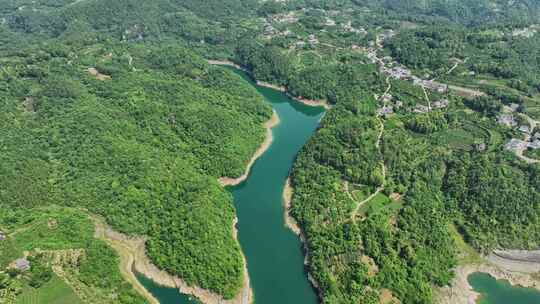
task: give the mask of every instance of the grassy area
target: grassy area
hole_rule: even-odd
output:
[[[466,243],[461,235],[457,230],[454,224],[450,224],[449,231],[457,247],[459,253],[458,260],[459,264],[471,264],[482,263],[482,259],[480,255],[470,246]]]
[[[368,202],[363,205],[360,209],[360,214],[369,216],[370,215],[379,212],[384,209],[388,209],[393,211],[397,211],[401,206],[400,202],[395,202],[389,198],[389,197],[382,193],[378,193],[375,197]]]
[[[18,304],[42,304],[46,303],[55,304],[76,304],[83,303],[69,286],[57,276],[53,276],[53,278],[47,283],[38,289],[33,288],[28,286],[24,288],[22,293],[17,297],[15,303]]]
[[[448,147],[452,149],[456,149],[469,150],[473,147],[471,146],[478,141],[478,137],[470,131],[463,128],[455,129],[450,129],[443,132],[440,132],[435,135],[435,140],[440,144]]]
[[[525,110],[525,114],[529,115],[531,117],[536,120],[540,119],[540,95],[537,95],[533,97],[535,98],[525,98],[524,104]]]
[[[353,198],[358,202],[360,202],[364,200],[371,195],[371,191],[370,187],[361,185],[352,185],[352,183],[349,187],[351,188],[350,191]]]
[[[17,258],[21,256],[22,256],[22,252],[16,245],[14,241],[10,238],[0,242],[0,269],[2,269],[8,266],[8,264],[15,260]]]

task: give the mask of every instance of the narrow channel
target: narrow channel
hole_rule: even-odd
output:
[[[228,189],[232,193],[239,220],[238,225],[238,235],[241,246],[247,260],[248,269],[256,303],[261,304],[313,304],[317,303],[317,295],[309,282],[304,267],[304,257],[300,239],[285,226],[282,192],[291,167],[298,152],[315,131],[324,112],[323,107],[309,107],[289,98],[284,94],[275,90],[255,85],[244,72],[233,70],[253,85],[273,107],[280,119],[280,124],[273,129],[273,141],[271,146],[256,162],[252,168],[248,179],[239,185]],[[190,304],[198,302],[172,289],[162,287],[145,278],[139,278],[140,282],[163,304]]]

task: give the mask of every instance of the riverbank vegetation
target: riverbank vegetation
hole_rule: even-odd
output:
[[[230,298],[242,286],[242,261],[238,244],[232,238],[233,209],[230,196],[215,180],[221,176],[239,176],[265,134],[261,125],[272,115],[254,89],[227,70],[207,65],[203,58],[234,61],[249,70],[255,79],[283,87],[293,96],[329,102],[333,106],[321,122],[321,127],[298,156],[290,178],[294,189],[291,212],[305,232],[309,254],[309,270],[318,284],[323,303],[377,303],[387,299],[410,303],[432,303],[432,287],[449,284],[456,261],[455,231],[479,252],[487,253],[496,248],[539,248],[539,165],[523,163],[503,146],[512,138],[524,138],[519,130],[496,123],[501,114],[512,114],[520,126],[539,118],[538,22],[539,6],[535,1],[463,0],[397,1],[301,0],[264,2],[233,0],[222,1],[126,0],[41,1],[11,0],[0,5],[0,104],[0,199],[3,209],[27,213],[50,204],[85,208],[104,217],[112,227],[127,234],[148,236],[147,253],[157,266],[192,283]],[[392,77],[382,69],[400,67],[421,78],[455,86],[450,90],[428,90],[403,76]],[[524,155],[536,158],[538,151],[527,150]],[[34,282],[39,285],[46,274],[37,274]]]

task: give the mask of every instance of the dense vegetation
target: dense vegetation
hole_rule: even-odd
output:
[[[517,112],[540,118],[540,74],[538,21],[540,9],[537,1],[470,0],[430,1],[314,0],[271,1],[89,0],[8,0],[0,4],[0,55],[2,59],[0,71],[0,205],[14,214],[4,217],[1,228],[15,228],[20,222],[8,224],[12,218],[52,204],[83,208],[104,216],[113,227],[121,232],[148,236],[147,253],[158,266],[191,282],[232,298],[242,281],[240,249],[232,237],[233,208],[230,195],[216,183],[217,176],[239,176],[264,134],[260,126],[271,114],[255,91],[226,70],[209,66],[201,57],[232,60],[246,67],[255,79],[285,87],[293,96],[326,101],[333,106],[321,123],[321,127],[299,155],[291,175],[294,188],[292,213],[305,231],[309,253],[309,270],[320,287],[323,303],[378,303],[383,294],[406,303],[432,303],[433,287],[449,284],[457,253],[449,227],[454,227],[476,250],[487,252],[495,248],[539,248],[540,173],[538,165],[525,165],[503,148],[505,141],[517,135],[517,131],[495,124],[496,117],[512,103],[518,104]],[[377,47],[378,35],[391,28],[396,35],[384,41],[378,55],[391,57],[419,76],[483,92],[487,95],[468,99],[445,93],[427,92],[407,81],[387,79],[371,61],[364,50]],[[110,269],[118,261],[108,247],[85,238],[68,246],[86,249],[89,266],[82,267],[81,282],[93,287],[106,264]],[[56,280],[38,259],[25,284],[40,288]],[[393,101],[403,103],[392,116],[378,117],[375,111],[383,105],[380,97],[388,86]],[[124,291],[126,304],[139,301],[115,274],[99,289]],[[444,98],[449,100],[449,108],[415,114],[415,107]],[[91,257],[105,255],[104,264]],[[2,254],[5,263],[16,257]]]
[[[1,131],[0,200],[3,208],[27,209],[54,204],[87,208],[91,212],[103,215],[114,228],[124,233],[148,236],[147,253],[158,266],[195,284],[229,297],[234,296],[242,282],[242,261],[239,247],[232,235],[232,224],[235,216],[230,194],[218,185],[217,178],[223,176],[239,176],[264,136],[262,123],[270,118],[271,112],[256,91],[231,72],[208,65],[203,59],[176,44],[152,46],[122,44],[115,40],[107,40],[89,45],[69,45],[58,40],[22,47],[4,45],[1,79]]]
[[[539,209],[538,167],[521,166],[500,156],[501,143],[492,141],[493,134],[484,134],[481,122],[496,130],[493,124],[475,114],[467,115],[455,108],[450,111],[458,115],[431,113],[425,123],[429,133],[410,125],[410,115],[404,114],[385,120],[380,153],[376,147],[377,135],[379,128],[373,113],[347,110],[348,103],[339,101],[322,122],[321,128],[299,155],[292,174],[294,191],[292,214],[301,224],[306,234],[310,251],[310,270],[321,287],[324,303],[378,303],[385,289],[391,290],[394,297],[405,303],[432,303],[433,297],[431,285],[444,286],[450,282],[457,252],[449,227],[454,223],[468,242],[481,251],[488,252],[494,248],[538,248],[540,241],[538,233]],[[478,152],[475,148],[478,142],[487,142],[490,146],[495,152]],[[364,200],[382,184],[385,189],[372,200]],[[381,161],[386,165],[386,176],[381,173]],[[436,127],[442,120],[446,128]],[[381,199],[387,194],[393,199]]]

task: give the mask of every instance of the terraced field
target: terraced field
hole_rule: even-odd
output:
[[[17,304],[42,304],[46,303],[63,304],[81,304],[83,303],[66,283],[56,276],[52,276],[54,277],[47,283],[38,289],[35,289],[27,286],[17,298],[15,302]]]

